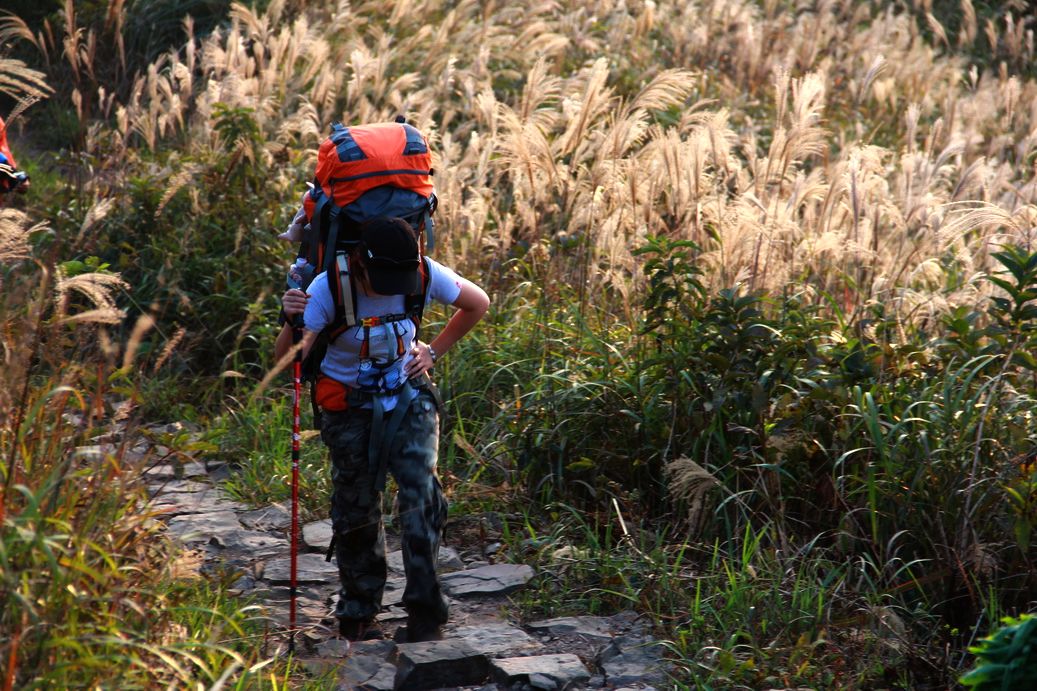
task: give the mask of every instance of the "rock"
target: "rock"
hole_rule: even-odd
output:
[[[396,607],[394,606],[376,615],[376,620],[381,623],[398,622],[407,618],[407,611],[401,607]]]
[[[402,607],[403,603],[403,597],[406,586],[406,578],[401,576],[397,577],[391,576],[387,578],[382,600],[382,607],[387,608],[398,606]]]
[[[440,546],[438,560],[438,572],[444,572],[460,570],[466,568],[463,562],[455,549],[445,546]],[[387,564],[389,569],[398,573],[404,573],[404,567],[402,550],[396,550],[386,555]]]
[[[81,459],[91,461],[101,461],[108,457],[116,455],[118,448],[115,444],[107,443],[94,445],[79,446],[74,449],[72,456],[75,459]]]
[[[208,483],[191,480],[171,480],[158,484],[152,484],[148,486],[149,495],[154,496],[161,494],[186,493],[202,492],[212,489],[212,486]]]
[[[399,651],[395,681],[395,689],[402,691],[433,689],[481,684],[485,681],[489,673],[489,661],[485,655],[475,650],[465,641],[453,639],[422,643],[402,644],[398,646]]]
[[[263,508],[251,511],[246,511],[240,514],[239,518],[243,525],[253,530],[271,531],[288,530],[291,525],[291,510],[282,504],[274,504]]]
[[[441,577],[441,584],[448,594],[455,597],[462,597],[470,595],[502,595],[513,591],[525,585],[534,575],[533,568],[527,565],[496,564],[446,574]]]
[[[397,668],[393,664],[373,655],[359,654],[353,654],[346,658],[339,668],[337,690],[346,691],[353,691],[359,689],[366,691],[390,691],[394,690]]]
[[[327,659],[319,658],[296,658],[296,665],[314,677],[323,677],[331,674],[336,667],[336,663]],[[282,653],[287,651],[281,650]]]
[[[222,492],[216,489],[210,489],[202,492],[161,494],[151,501],[151,507],[168,515],[174,516],[193,513],[208,513],[222,511],[242,512],[245,508],[243,504],[230,499]]]
[[[352,652],[352,646],[350,641],[339,638],[334,638],[323,641],[316,646],[316,651],[322,658],[344,658]]]
[[[330,519],[323,520],[309,523],[303,526],[301,531],[303,542],[309,547],[320,550],[322,552],[326,552],[331,540],[333,533],[332,523]]]
[[[209,513],[192,513],[173,517],[168,524],[168,532],[186,544],[202,542],[207,543],[214,537],[218,539],[243,530],[234,511],[216,511]]]
[[[441,546],[439,550],[438,565],[438,571],[441,573],[463,570],[466,566],[456,549],[446,546]]]
[[[578,636],[589,639],[611,640],[614,636],[609,618],[590,616],[579,616],[577,617],[564,617],[534,622],[528,625],[528,629],[537,633],[549,633],[555,636]]]
[[[573,654],[560,654],[498,659],[490,661],[492,676],[497,683],[506,687],[526,682],[535,688],[547,689],[566,688],[585,683],[589,680],[590,674],[579,658]]]
[[[378,657],[383,660],[394,661],[397,653],[397,644],[390,638],[352,642],[353,654],[360,654]]]
[[[157,423],[142,425],[142,429],[153,434],[169,434],[192,433],[197,433],[201,431],[201,427],[197,424],[189,421],[179,421],[170,423]]]
[[[230,590],[234,591],[239,594],[245,591],[253,590],[255,588],[256,584],[255,578],[249,574],[245,574],[238,577],[230,587]]]
[[[528,676],[528,684],[534,689],[541,689],[545,691],[553,691],[558,688],[558,685],[554,679],[544,674],[535,673]]]
[[[624,636],[613,640],[598,653],[596,661],[604,673],[608,685],[616,687],[631,684],[666,684],[666,669],[660,642],[638,636]]]
[[[312,583],[337,583],[339,578],[338,569],[335,561],[326,562],[321,555],[309,553],[297,554],[297,581]],[[290,582],[290,557],[284,557],[266,562],[262,578],[272,583],[283,584]]]
[[[271,535],[269,533],[239,529],[231,533],[213,535],[209,543],[230,551],[240,553],[248,559],[265,558],[290,550],[290,544],[288,538]]]
[[[143,470],[142,474],[142,478],[149,482],[162,480],[185,479],[196,477],[202,477],[207,475],[207,471],[204,464],[196,461],[185,463],[180,463],[157,465]]]
[[[472,648],[492,657],[500,655],[517,655],[543,647],[535,640],[520,628],[509,623],[503,622],[490,622],[490,623],[461,626],[453,630],[451,635],[468,643]]]

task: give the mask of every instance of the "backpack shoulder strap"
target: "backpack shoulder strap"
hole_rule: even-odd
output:
[[[328,273],[328,286],[332,296],[334,319],[324,329],[321,333],[327,336],[328,343],[332,342],[347,329],[357,324],[357,305],[356,290],[352,274],[349,269],[349,262],[346,253],[337,253]]]
[[[336,315],[343,318],[347,326],[357,323],[356,313],[356,292],[352,275],[349,269],[348,256],[344,253],[336,254],[336,270],[337,282],[333,294]]]
[[[346,330],[361,323],[357,316],[357,299],[355,283],[349,268],[347,255],[337,254],[334,266],[334,276],[329,275],[329,288],[331,288],[336,318],[321,332],[328,336],[328,343],[332,342]],[[387,315],[377,319],[381,321],[391,321],[408,318],[415,322],[416,332],[420,327],[431,281],[431,273],[427,257],[423,257],[419,269],[422,285],[421,293],[404,296],[404,313],[397,315]]]
[[[420,324],[422,319],[424,310],[431,281],[431,272],[428,257],[423,256],[419,268],[421,278],[422,286],[420,293],[412,295],[405,296],[404,307],[405,314],[415,322],[416,327],[420,328]]]

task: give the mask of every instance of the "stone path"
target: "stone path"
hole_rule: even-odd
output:
[[[331,535],[330,521],[319,521],[302,527],[298,560],[297,657],[312,672],[333,674],[337,689],[479,689],[483,691],[544,689],[646,689],[670,687],[660,645],[650,637],[632,611],[611,617],[579,616],[520,623],[506,616],[507,594],[525,586],[536,575],[530,566],[492,563],[498,543],[487,548],[444,545],[440,554],[441,581],[451,601],[451,616],[441,641],[400,645],[388,639],[352,643],[338,636],[333,613],[338,577],[335,562],[323,558]],[[153,508],[159,509],[169,532],[185,544],[185,569],[233,578],[233,592],[260,602],[277,628],[285,633],[288,626],[289,539],[290,509],[285,504],[252,509],[226,497],[217,486],[230,470],[193,461],[182,466],[162,465],[149,468],[145,475]],[[397,549],[387,555],[390,574],[378,621],[389,638],[406,618],[401,602],[404,585],[402,555]]]

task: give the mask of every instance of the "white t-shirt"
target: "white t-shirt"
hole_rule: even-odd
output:
[[[371,327],[358,326],[345,331],[330,344],[321,365],[321,372],[351,388],[370,393],[386,393],[399,388],[405,382],[404,367],[412,357],[410,353],[415,341],[415,325],[411,319],[402,320]],[[310,297],[304,315],[305,329],[318,333],[334,320],[334,303],[328,284],[328,273],[321,273],[313,279],[307,290]],[[426,307],[434,300],[443,304],[452,304],[457,298],[461,289],[460,277],[453,271],[429,258],[430,283],[426,298]],[[404,296],[367,296],[357,287],[357,319],[404,313]],[[382,400],[386,411],[395,407],[396,395],[387,395]]]

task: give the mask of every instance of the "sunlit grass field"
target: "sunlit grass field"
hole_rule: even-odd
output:
[[[226,489],[256,503],[284,500],[289,469],[285,381],[268,377],[284,273],[295,249],[275,239],[295,212],[329,124],[385,121],[403,113],[432,143],[438,198],[435,256],[486,288],[494,304],[484,323],[441,361],[436,377],[449,402],[440,464],[455,515],[492,510],[505,517],[504,557],[538,566],[542,575],[515,604],[515,617],[635,609],[648,617],[672,660],[674,688],[951,688],[977,662],[970,650],[1004,618],[1034,611],[1037,504],[1037,105],[1032,18],[1022,2],[808,0],[492,2],[466,1],[216,3],[97,0],[17,6],[0,18],[0,105],[19,164],[32,174],[33,188],[0,208],[0,336],[5,365],[0,393],[3,498],[0,552],[0,683],[4,689],[102,687],[118,677],[120,688],[294,688],[322,683],[272,655],[264,611],[229,602],[224,582],[186,582],[169,567],[177,554],[140,507],[139,462],[126,455],[143,423],[189,420],[206,429],[205,441],[173,450],[240,466]],[[328,482],[315,439],[304,460],[304,515],[323,516]],[[111,440],[115,452],[88,460],[75,448]]]

